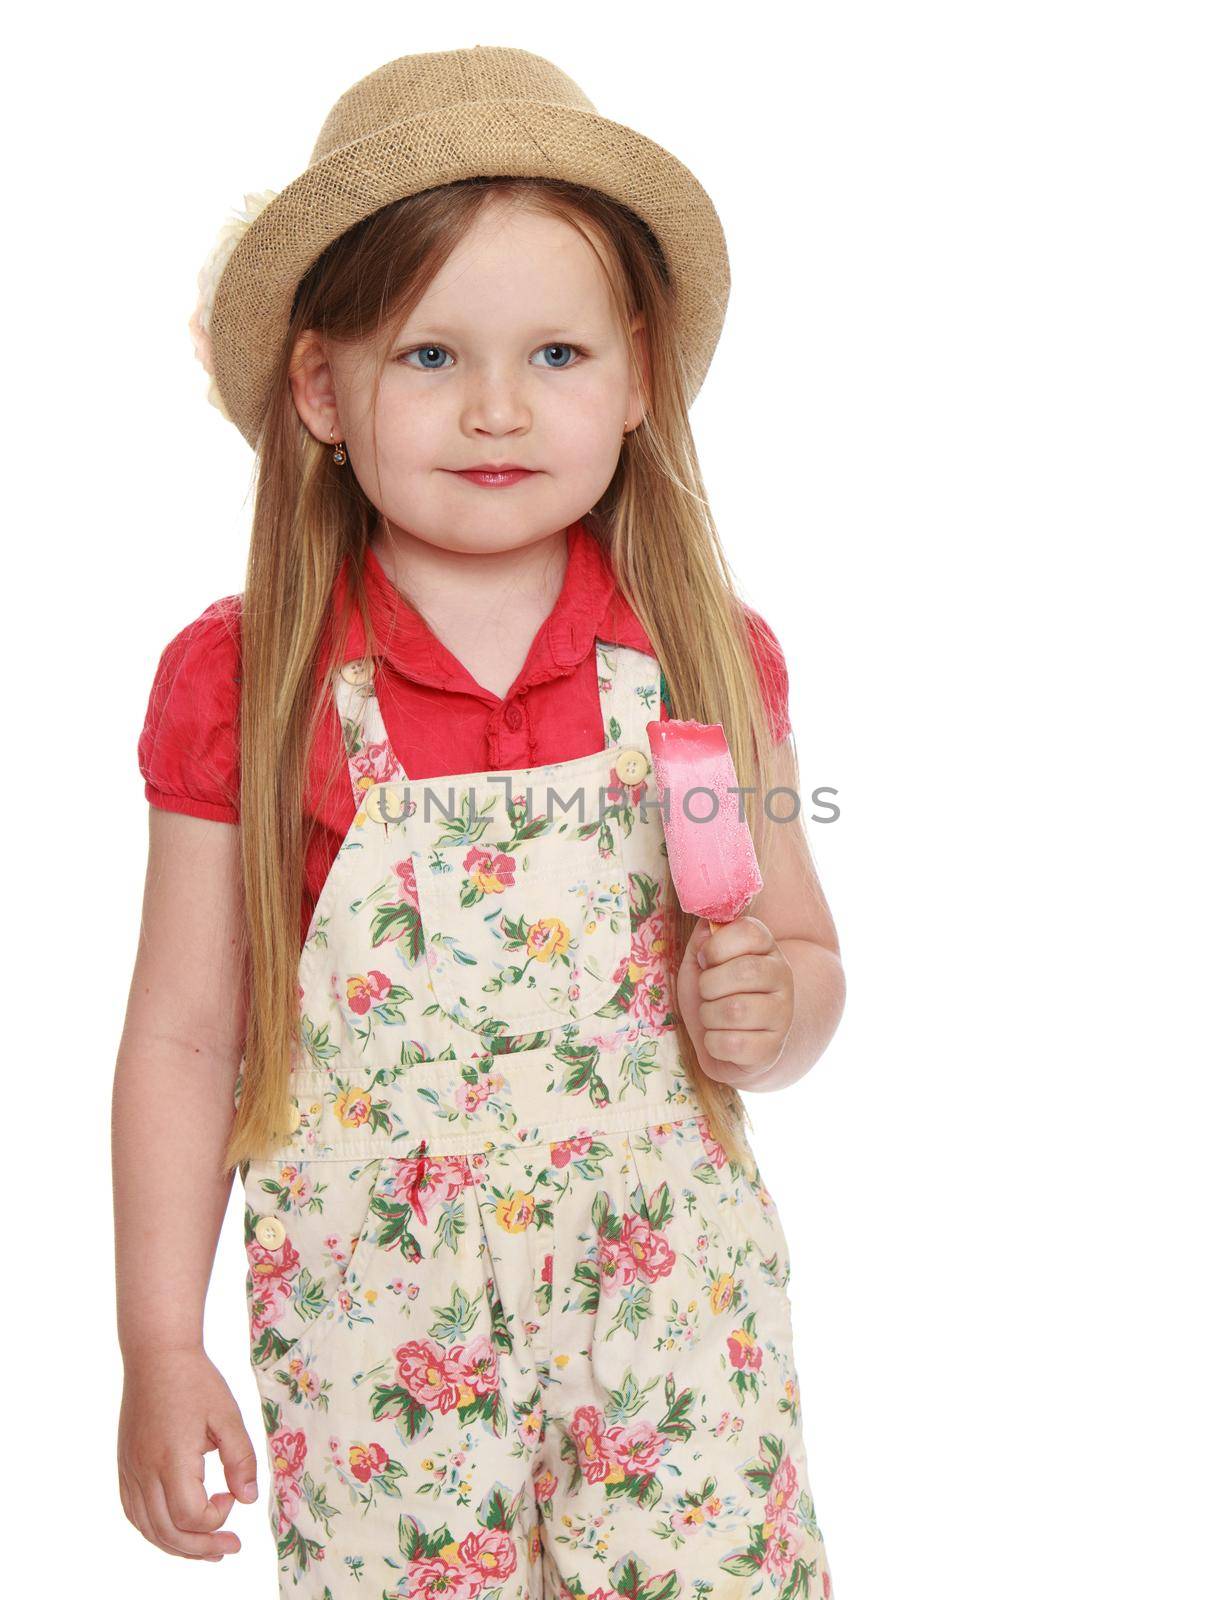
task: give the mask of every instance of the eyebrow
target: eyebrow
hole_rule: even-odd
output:
[[[410,325],[399,332],[398,339],[414,339],[424,334],[439,338],[455,339],[464,336],[468,330],[458,329],[442,324],[424,323],[416,323],[415,327],[417,331],[409,331]],[[540,332],[553,341],[557,340],[562,341],[585,337],[588,330],[577,332],[566,325],[538,325],[528,337],[537,337]]]

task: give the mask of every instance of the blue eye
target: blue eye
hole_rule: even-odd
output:
[[[541,353],[545,355],[552,351],[563,351],[583,354],[579,347],[562,343],[557,343],[543,346]],[[565,361],[560,363],[550,370],[558,370],[572,363]]]
[[[449,354],[441,347],[433,344],[422,346],[403,352],[399,357],[399,361],[406,361],[411,355],[418,354],[424,356]],[[418,370],[431,371],[443,370],[440,366],[424,365]]]

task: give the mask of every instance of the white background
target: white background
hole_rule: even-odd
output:
[[[124,5],[23,13],[9,43],[6,290],[10,814],[7,1203],[9,1560],[21,1594],[66,1594],[112,1580],[126,1596],[266,1597],[275,1589],[264,1496],[230,1516],[245,1548],[216,1567],[167,1557],[124,1520],[113,1463],[121,1372],[113,1326],[108,1097],[136,940],[148,824],[135,748],[159,650],[208,603],[243,586],[252,453],[210,405],[186,328],[201,262],[244,192],[282,187],[303,168],[325,112],[346,86],[394,55],[480,43],[522,45],[562,65],[608,117],[634,124],[682,157],[711,193],[727,229],[734,279],[727,326],[693,419],[715,511],[743,589],[785,644],[804,786],[835,785],[842,816],[811,834],[848,968],[848,1011],[829,1051],[793,1089],[753,1100],[755,1146],[793,1244],[792,1291],[813,1490],[840,1600],[1211,1596],[1208,1555],[1206,613],[1209,324],[1207,13],[1193,4],[943,3],[719,7],[486,6],[220,4],[201,9]],[[234,1200],[212,1287],[206,1338],[263,1449],[243,1318],[243,1258]]]

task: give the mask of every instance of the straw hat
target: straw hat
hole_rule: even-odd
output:
[[[243,224],[228,228],[202,274],[203,297],[192,324],[199,355],[213,375],[212,398],[254,448],[270,398],[268,385],[286,333],[295,290],[302,276],[328,245],[355,224],[392,201],[445,183],[480,175],[546,176],[584,183],[627,205],[649,225],[663,249],[676,297],[678,330],[693,399],[702,384],[721,331],[731,282],[722,225],[704,188],[674,156],[632,128],[603,118],[575,83],[549,61],[522,49],[478,45],[469,49],[414,54],[386,63],[347,90],[327,115],[306,170],[281,191],[253,196]]]

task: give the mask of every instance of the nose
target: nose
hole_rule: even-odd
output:
[[[469,434],[504,437],[528,430],[532,423],[532,407],[525,374],[484,368],[470,380],[464,415],[464,425]]]

